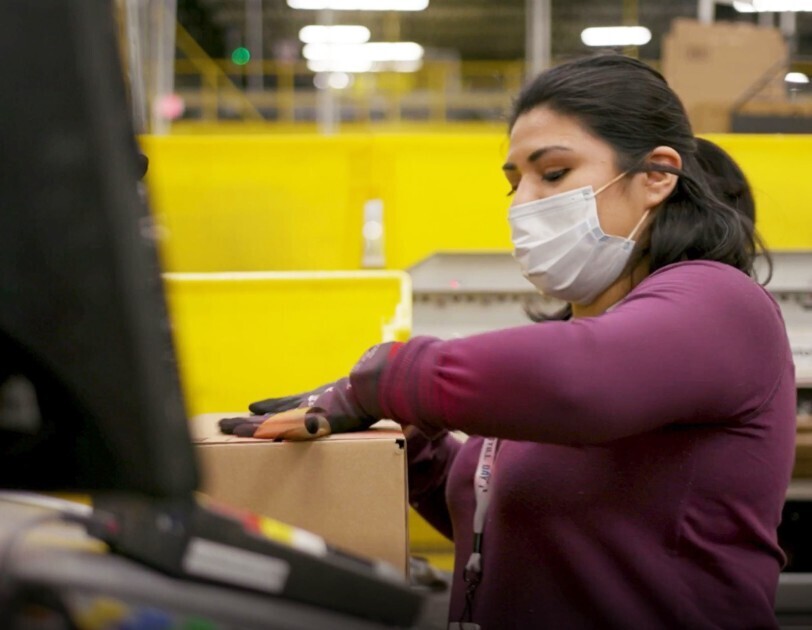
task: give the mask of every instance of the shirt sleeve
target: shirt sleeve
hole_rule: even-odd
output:
[[[406,429],[409,482],[409,500],[412,507],[429,523],[449,540],[453,540],[453,529],[445,495],[446,485],[451,465],[463,444],[447,432],[443,432],[431,439],[413,426]]]
[[[404,345],[384,374],[379,394],[381,406],[392,419],[414,425],[429,436],[445,429],[460,430],[470,434],[565,444],[594,444],[630,436],[673,423],[716,423],[747,420],[772,395],[790,358],[786,334],[779,309],[767,292],[742,272],[721,263],[691,262],[668,266],[647,277],[616,307],[601,316],[517,327],[448,341],[418,336]]]

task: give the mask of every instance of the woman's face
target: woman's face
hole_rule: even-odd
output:
[[[558,194],[589,185],[596,191],[620,174],[616,167],[617,155],[611,146],[593,135],[573,117],[559,114],[546,107],[537,107],[521,115],[517,120],[511,132],[509,153],[503,169],[512,190],[512,205],[517,205]],[[635,174],[622,179],[599,193],[596,199],[600,224],[606,234],[628,237],[647,210],[648,197],[645,189],[645,174]]]

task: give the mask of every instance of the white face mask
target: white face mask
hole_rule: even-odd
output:
[[[573,303],[588,305],[618,278],[627,264],[635,243],[633,237],[647,216],[646,212],[627,238],[608,235],[603,232],[598,219],[596,196],[627,174],[623,173],[594,192],[591,185],[509,208],[509,216],[515,258],[520,265],[523,273],[543,294]]]

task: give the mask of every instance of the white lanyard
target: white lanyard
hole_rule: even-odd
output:
[[[477,574],[481,573],[481,560],[482,538],[485,520],[490,502],[490,484],[493,473],[497,442],[497,438],[484,438],[474,478],[474,487],[476,504],[473,522],[473,550],[466,565],[466,570]]]

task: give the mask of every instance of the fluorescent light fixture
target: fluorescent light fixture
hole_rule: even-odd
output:
[[[358,60],[325,59],[323,60],[311,60],[306,63],[309,70],[315,73],[328,73],[332,72],[353,73],[363,73],[372,71],[373,67],[373,62],[368,60]]]
[[[404,61],[374,62],[368,60],[348,59],[337,59],[313,60],[307,62],[307,66],[310,71],[317,73],[347,73],[351,74],[371,72],[382,72],[386,71],[404,73],[417,72],[422,66],[422,61],[418,60],[412,61]]]
[[[321,72],[315,74],[314,81],[315,88],[322,90],[327,89],[342,90],[347,88],[353,83],[353,79],[352,75],[342,72]]]
[[[795,84],[808,84],[810,81],[809,77],[805,74],[801,72],[788,72],[784,78],[785,82]]]
[[[351,77],[349,74],[341,72],[334,72],[329,74],[328,79],[328,86],[339,91],[346,88],[351,84]]]
[[[640,46],[648,43],[651,39],[651,31],[645,27],[639,26],[620,26],[618,27],[591,27],[582,31],[581,36],[581,40],[585,45],[593,47],[602,47],[629,46],[633,45]]]
[[[307,67],[314,72],[335,72],[354,73],[387,71],[404,72],[415,72],[421,67],[424,51],[422,46],[413,42],[370,42],[361,44],[305,44],[302,53],[307,61]]]
[[[422,66],[422,60],[412,60],[410,61],[397,61],[386,63],[381,63],[379,62],[373,65],[373,71],[391,70],[396,72],[409,73],[418,71]]]
[[[295,9],[314,10],[322,10],[326,9],[339,10],[380,11],[420,11],[427,8],[430,0],[287,0],[288,6]]]
[[[756,12],[756,10],[752,3],[744,0],[733,0],[733,6],[736,11],[740,13],[752,13]]]
[[[332,26],[314,25],[310,25],[302,28],[299,32],[299,39],[306,44],[361,44],[367,42],[370,37],[370,31],[367,27],[359,25],[336,25]]]
[[[740,12],[812,12],[812,0],[735,0],[733,3],[734,8]]]
[[[422,59],[424,51],[422,46],[413,42],[371,42],[360,44],[306,44],[303,49],[303,56],[310,61],[347,60],[360,60],[372,62],[400,62],[417,61]]]

